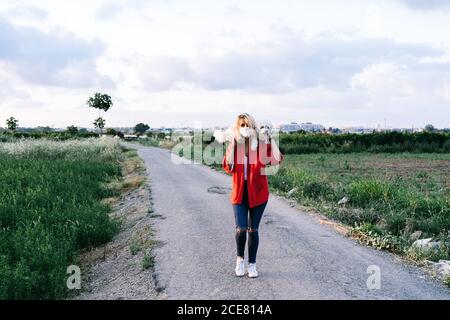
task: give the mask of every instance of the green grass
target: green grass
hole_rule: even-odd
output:
[[[446,285],[450,288],[450,276],[447,276],[444,281]]]
[[[133,255],[135,255],[141,251],[142,249],[141,244],[135,240],[134,241],[133,240],[129,246],[130,253]]]
[[[152,254],[146,253],[143,258],[142,262],[142,266],[143,270],[146,270],[153,267],[154,265],[154,256]]]
[[[285,194],[296,187],[297,191],[291,196],[303,204],[316,208],[370,236],[366,242],[377,247],[389,249],[396,252],[407,254],[412,241],[409,236],[416,231],[422,231],[422,238],[431,237],[441,241],[442,247],[440,251],[421,258],[437,259],[448,259],[450,255],[450,240],[449,236],[450,226],[450,154],[387,154],[354,153],[350,154],[332,154],[287,155],[277,175],[269,176],[270,187]],[[345,196],[351,200],[348,205],[340,206],[336,203]]]
[[[67,293],[66,282],[68,265],[76,264],[79,251],[109,242],[119,230],[119,222],[111,219],[108,215],[110,207],[101,203],[100,199],[117,196],[118,191],[106,188],[107,183],[120,177],[121,169],[118,162],[121,155],[121,151],[118,143],[107,140],[92,139],[87,142],[75,142],[23,141],[16,144],[0,144],[0,299],[55,299],[64,297]]]

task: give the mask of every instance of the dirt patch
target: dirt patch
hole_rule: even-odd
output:
[[[349,233],[350,228],[342,224],[335,221],[325,218],[323,219],[319,219],[319,223],[324,225],[328,225],[329,226],[339,233],[345,236],[347,236]]]
[[[124,181],[133,182],[139,181],[139,183],[130,183],[130,187],[121,189],[124,193],[120,199],[107,198],[106,202],[112,204],[113,209],[111,216],[120,219],[122,223],[122,230],[113,240],[106,245],[81,254],[82,288],[79,294],[72,299],[81,300],[148,300],[163,299],[162,288],[159,287],[157,279],[154,275],[152,250],[155,244],[152,225],[154,219],[151,200],[149,183],[145,181],[145,172],[141,170],[131,170],[132,167],[138,168],[127,159]]]

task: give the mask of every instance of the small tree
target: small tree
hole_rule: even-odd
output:
[[[97,124],[97,125],[102,124],[102,126],[96,126],[96,128],[100,128],[101,134],[104,127],[106,123],[103,117],[105,112],[106,112],[113,106],[113,102],[112,101],[111,96],[107,95],[108,94],[95,93],[94,96],[89,98],[86,103],[90,108],[93,108],[98,109],[99,113],[99,117],[94,121],[94,125]]]
[[[100,117],[96,119],[95,120],[93,123],[95,128],[101,129],[100,130],[101,135],[105,126],[105,120],[101,117]]]
[[[118,131],[117,134],[118,137],[122,139],[124,138],[124,133],[120,131]]]
[[[67,132],[72,135],[77,135],[78,133],[78,128],[76,126],[72,125],[68,127],[67,128]]]
[[[142,123],[138,123],[140,124],[137,124],[134,128],[135,133],[137,133],[141,135],[145,133],[149,128],[150,130],[150,127],[146,124]]]
[[[111,128],[107,128],[106,131],[106,135],[111,135],[115,136],[117,133],[117,131],[115,129]]]
[[[434,132],[436,130],[434,126],[431,124],[427,124],[425,127],[425,131],[428,132]]]
[[[18,127],[18,120],[13,117],[11,117],[6,120],[6,125],[8,129],[12,131],[16,131]]]

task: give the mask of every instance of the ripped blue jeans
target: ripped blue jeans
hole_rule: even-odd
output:
[[[236,227],[236,232],[235,239],[236,237],[237,256],[244,257],[245,247],[247,239],[247,230],[248,232],[248,252],[249,256],[248,263],[255,263],[259,242],[259,237],[258,228],[266,206],[267,202],[253,208],[249,208],[248,198],[247,181],[244,181],[244,192],[241,204],[233,205],[233,209],[235,217]]]

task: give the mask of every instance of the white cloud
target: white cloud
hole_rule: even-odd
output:
[[[230,15],[241,15],[245,13],[245,11],[240,7],[234,4],[235,5],[229,5],[226,10],[226,13]]]
[[[47,18],[48,12],[38,7],[32,6],[20,5],[19,3],[19,5],[12,7],[7,11],[7,15],[14,18],[28,20],[26,19],[33,20],[42,20]]]
[[[377,65],[378,69],[392,65],[404,64],[408,66],[417,62],[425,57],[436,57],[441,55],[442,51],[416,44],[403,44],[385,40],[345,40],[338,41],[332,38],[325,37],[312,41],[308,41],[298,36],[291,36],[276,42],[274,41],[258,43],[220,54],[212,54],[199,52],[191,58],[159,57],[153,60],[150,65],[143,68],[142,79],[148,90],[162,91],[174,89],[180,84],[190,83],[199,87],[210,90],[248,90],[256,92],[269,92],[275,94],[293,90],[304,87],[326,86],[343,89],[348,87],[353,76],[369,66]],[[387,72],[395,70],[378,70],[380,72]],[[372,73],[376,70],[367,70]]]
[[[99,19],[112,19],[118,15],[125,8],[121,5],[116,4],[118,3],[106,3],[101,6],[101,7],[97,9],[96,13],[96,17]]]
[[[365,90],[375,97],[387,97],[410,96],[414,94],[414,90],[409,80],[407,67],[390,63],[378,63],[369,66],[359,73],[354,75],[350,82],[353,89],[361,89]]]
[[[425,0],[427,1],[421,0],[399,0],[402,4],[412,9],[419,10],[428,10],[445,9],[450,7],[450,2],[447,0]]]
[[[57,29],[47,33],[28,26],[17,26],[10,23],[0,17],[0,58],[5,64],[7,69],[20,75],[23,79],[32,83],[53,86],[81,87],[100,86],[111,87],[112,81],[105,76],[100,75],[96,70],[95,60],[102,52],[104,48],[100,41],[86,41],[78,38],[72,34]]]
[[[450,104],[450,81],[449,81],[446,79],[445,78],[442,82],[442,87],[440,88],[440,92],[445,100]]]

